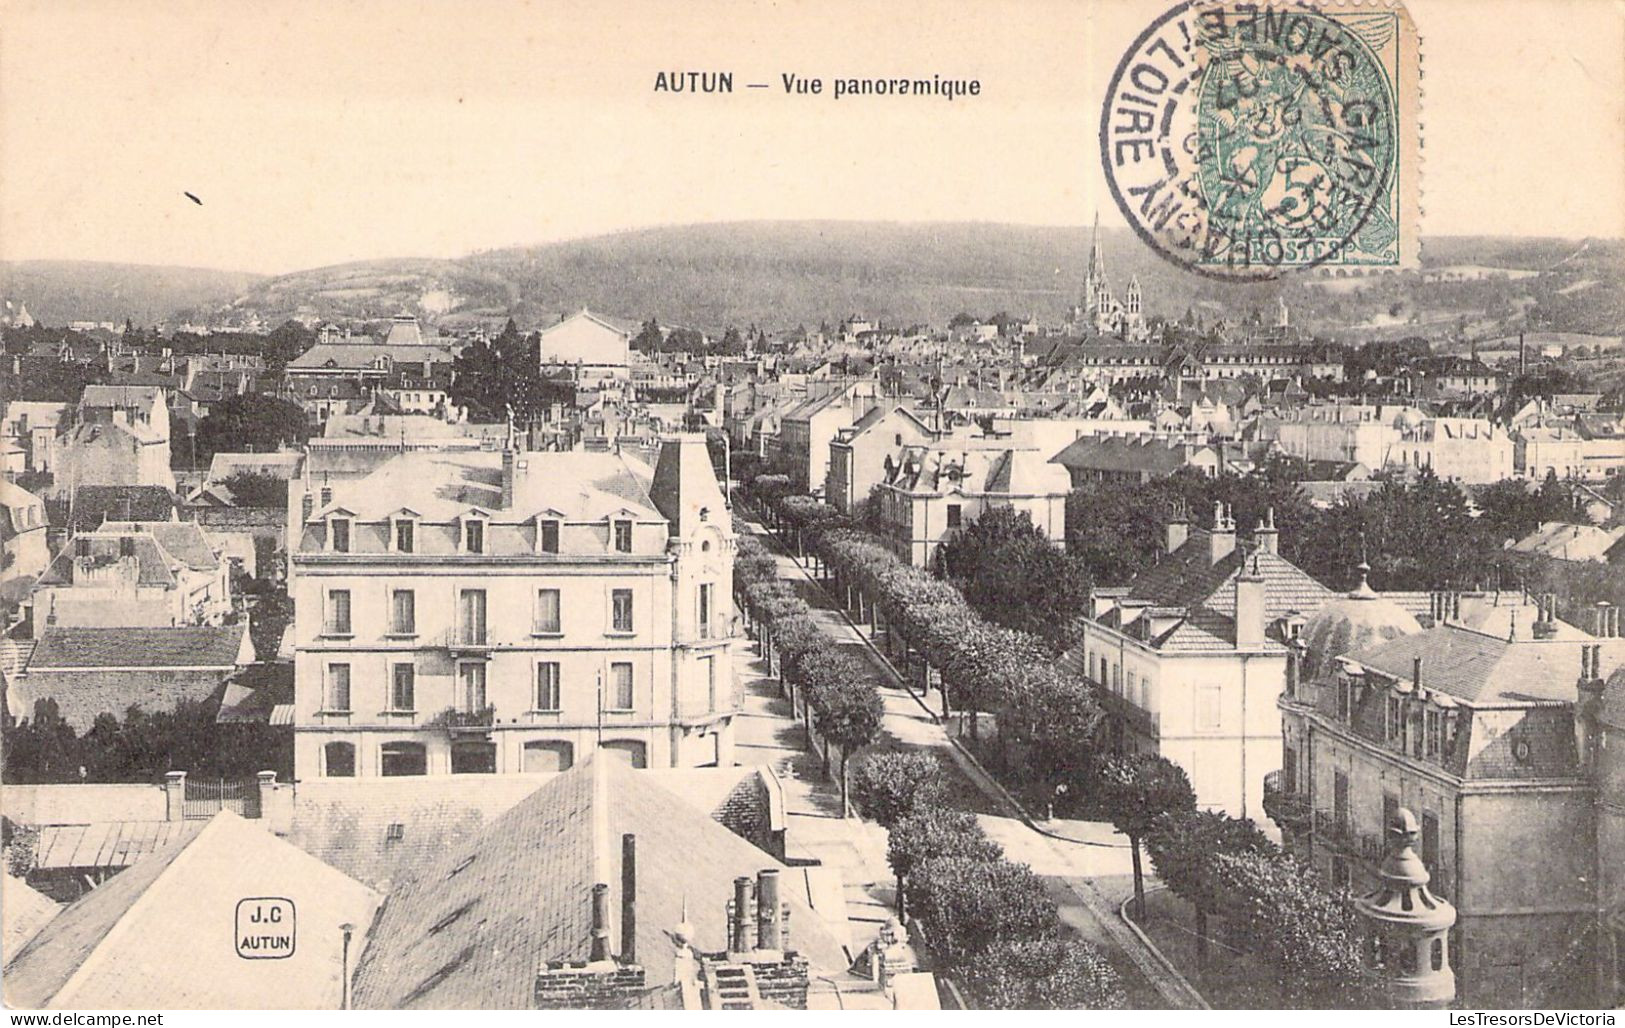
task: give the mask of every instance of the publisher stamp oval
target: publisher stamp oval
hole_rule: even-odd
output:
[[[1408,263],[1414,230],[1407,200],[1407,132],[1414,131],[1402,90],[1415,68],[1414,31],[1399,7],[1185,3],[1170,10],[1143,31],[1116,67],[1102,112],[1100,136],[1107,182],[1127,221],[1145,241],[1167,259],[1209,277],[1245,280],[1274,278],[1289,270],[1321,266],[1398,267]]]
[[[254,897],[240,900],[236,906],[234,939],[238,956],[245,959],[283,959],[293,956],[296,946],[296,910],[292,900],[284,897]]]

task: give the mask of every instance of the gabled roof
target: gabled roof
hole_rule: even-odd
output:
[[[1185,544],[1131,581],[1125,598],[1160,608],[1183,608],[1188,613],[1174,628],[1152,643],[1164,651],[1231,650],[1235,645],[1235,582],[1244,569],[1261,575],[1265,581],[1265,623],[1294,613],[1309,616],[1335,597],[1331,591],[1280,555],[1261,551],[1246,553],[1240,547],[1214,564],[1210,531],[1193,527]]]
[[[87,1008],[337,1008],[342,992],[341,923],[352,923],[364,931],[377,905],[379,895],[274,835],[261,824],[222,810],[207,822],[186,822],[176,839],[85,895],[51,921],[5,969],[6,1000],[13,1005],[31,1008],[53,1005]],[[284,897],[294,906],[294,947],[283,959],[257,960],[240,957],[232,937],[241,902],[257,897]]]
[[[673,981],[672,929],[686,914],[700,948],[725,946],[724,906],[736,877],[779,868],[790,907],[790,947],[807,956],[816,973],[844,972],[850,959],[812,910],[787,867],[653,782],[647,774],[610,759],[591,759],[548,782],[472,838],[450,850],[415,879],[392,889],[356,971],[354,1005],[377,1009],[480,1007],[490,1009],[527,1009],[532,1007],[536,975],[549,961],[582,961],[589,955],[590,899],[593,884],[606,882],[619,897],[621,835],[637,836],[637,955],[652,987]],[[611,902],[612,922],[618,918],[617,898]]]

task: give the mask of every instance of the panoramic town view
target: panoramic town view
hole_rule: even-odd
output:
[[[1104,192],[1047,227],[1003,221],[703,218],[431,258],[281,261],[276,271],[208,271],[212,250],[153,262],[6,254],[0,269],[0,646],[4,1002],[16,1010],[320,1009],[783,1010],[1616,1008],[1625,1001],[1625,241],[1606,218],[1596,232],[1424,233],[1415,267],[1319,267],[1238,283],[1192,273],[1130,232]],[[163,224],[212,210],[213,191],[166,179]]]

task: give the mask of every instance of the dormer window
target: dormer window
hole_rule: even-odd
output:
[[[486,524],[483,519],[475,518],[466,518],[463,523],[463,548],[466,553],[475,554],[481,554],[485,552],[485,534]]]
[[[329,522],[330,549],[334,552],[350,552],[351,546],[351,534],[352,520],[347,517],[330,517]]]
[[[543,553],[556,554],[560,552],[560,535],[561,523],[556,519],[546,518],[538,521],[538,550]]]
[[[631,520],[617,519],[612,524],[613,547],[616,552],[627,553],[632,553],[632,532],[633,524]]]
[[[409,517],[399,517],[394,520],[392,539],[394,551],[401,553],[415,553],[416,520]]]

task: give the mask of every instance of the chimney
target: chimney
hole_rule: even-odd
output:
[[[501,500],[501,509],[505,511],[512,509],[514,504],[515,452],[511,447],[504,449],[502,459]]]
[[[781,951],[784,947],[782,934],[779,873],[778,869],[764,869],[758,875],[757,888],[758,950]]]
[[[620,936],[620,960],[624,963],[636,963],[636,909],[637,903],[636,880],[636,836],[630,832],[622,835],[622,878]]]
[[[592,963],[611,960],[609,941],[609,886],[605,883],[597,883],[592,887],[591,900],[591,939],[589,959]]]
[[[1210,563],[1215,566],[1235,551],[1236,539],[1234,523],[1225,505],[1216,501],[1215,505],[1213,526],[1210,532]]]
[[[1263,644],[1265,624],[1265,580],[1259,570],[1256,556],[1250,565],[1244,565],[1242,573],[1236,578],[1235,593],[1235,626],[1236,646],[1238,650],[1256,649]]]
[[[1165,552],[1171,554],[1184,545],[1188,538],[1189,532],[1189,521],[1182,509],[1174,514],[1165,526]]]
[[[1413,658],[1413,676],[1412,680],[1413,688],[1419,692],[1421,687],[1423,662],[1422,657],[1418,656]]]
[[[751,949],[749,935],[751,878],[747,876],[738,876],[734,882],[734,895],[730,913],[729,951],[735,953],[745,953]]]
[[[1279,533],[1275,525],[1273,507],[1267,509],[1263,520],[1255,530],[1255,541],[1260,552],[1272,554],[1277,554]]]

